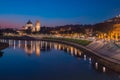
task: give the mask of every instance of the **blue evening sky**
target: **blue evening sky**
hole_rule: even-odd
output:
[[[40,20],[42,25],[51,26],[61,25],[68,24],[94,24],[98,22],[101,22],[105,20],[113,17],[119,14],[120,12],[120,0],[0,0],[0,24],[3,25],[16,25],[14,26],[20,27],[26,23],[30,18],[32,22],[33,20],[33,24],[36,20]]]

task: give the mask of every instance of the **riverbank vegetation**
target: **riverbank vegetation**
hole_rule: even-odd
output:
[[[85,46],[86,46],[91,43],[91,41],[85,40],[76,39],[68,38],[56,38],[48,37],[44,37],[44,39],[57,40],[63,41],[67,41],[79,44]]]

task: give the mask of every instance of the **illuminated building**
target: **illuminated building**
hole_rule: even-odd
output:
[[[40,27],[41,27],[40,21],[37,20],[35,26],[33,24],[30,20],[25,24],[25,27],[24,25],[22,29],[25,30],[30,30],[32,32],[39,32],[40,31]]]
[[[40,21],[37,20],[35,26],[35,31],[38,32],[40,31],[41,26]]]
[[[115,24],[112,31],[109,36],[110,39],[118,41],[120,36],[120,24]]]
[[[31,30],[33,33],[35,30],[35,29],[32,22],[29,20],[25,25],[23,28],[25,30]]]
[[[108,20],[103,23],[106,24],[110,24],[112,27],[112,29],[107,32],[109,33],[101,33],[97,36],[101,39],[104,39],[118,41],[120,38],[120,15],[118,16],[117,16],[114,18]],[[104,27],[106,27],[105,25]]]

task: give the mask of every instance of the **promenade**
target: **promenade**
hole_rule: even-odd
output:
[[[88,48],[103,56],[104,56],[117,61],[117,63],[119,63],[120,65],[120,49],[116,44],[112,42],[108,42],[100,40],[98,41],[94,41],[86,47]]]

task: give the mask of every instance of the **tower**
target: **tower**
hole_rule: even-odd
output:
[[[38,32],[40,31],[41,26],[40,21],[37,20],[35,26],[35,31]]]

